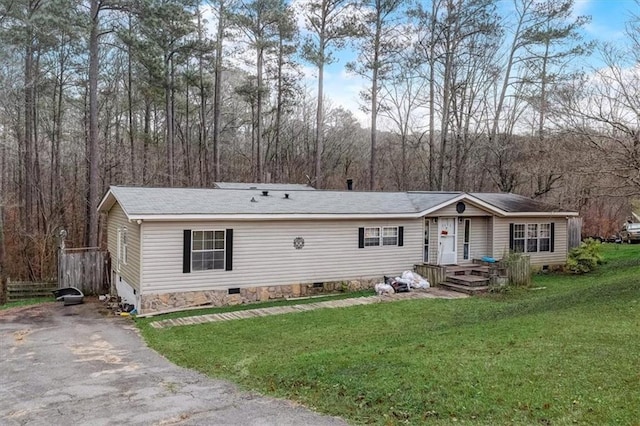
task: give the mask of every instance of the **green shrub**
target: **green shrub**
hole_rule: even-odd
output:
[[[503,254],[503,257],[501,261],[505,266],[507,266],[511,264],[519,262],[523,257],[524,255],[523,253],[519,252],[510,251],[509,253]]]
[[[578,246],[570,251],[567,262],[567,268],[568,270],[578,274],[587,273],[595,269],[599,265],[603,263],[603,258],[601,251],[602,246],[600,242],[592,239],[587,239]]]

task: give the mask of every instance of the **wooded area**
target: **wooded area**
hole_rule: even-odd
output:
[[[109,184],[195,187],[210,187],[216,181],[239,181],[309,183],[319,188],[343,188],[347,178],[355,179],[355,189],[507,191],[534,197],[583,213],[586,233],[613,233],[628,214],[630,196],[640,194],[640,20],[632,16],[627,25],[627,44],[590,43],[581,38],[589,17],[575,16],[573,1],[513,0],[511,5],[495,0],[437,0],[418,2],[403,0],[304,0],[293,4],[282,0],[95,0],[0,0],[0,273],[16,279],[41,280],[55,276],[56,234],[66,228],[70,246],[96,247],[104,239],[96,207]],[[324,71],[344,51],[356,52],[346,70],[368,81],[360,100],[371,121],[362,126],[351,111],[333,105],[324,92]],[[306,85],[302,67],[311,65],[317,71],[317,86]],[[602,58],[603,66],[589,67],[590,54]]]

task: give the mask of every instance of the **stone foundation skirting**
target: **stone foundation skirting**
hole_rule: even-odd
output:
[[[289,298],[303,297],[327,293],[350,292],[373,288],[376,283],[380,282],[380,278],[362,279],[331,282],[253,287],[240,288],[238,294],[229,294],[229,289],[166,293],[158,294],[142,294],[141,299],[140,313],[148,314],[197,307],[216,307],[268,301]]]

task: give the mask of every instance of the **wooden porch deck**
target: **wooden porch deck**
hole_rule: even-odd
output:
[[[416,265],[416,271],[427,279],[431,283],[446,289],[471,295],[483,293],[488,291],[492,282],[492,278],[506,276],[506,271],[502,270],[497,264],[488,264],[485,262],[475,261],[472,263],[457,265],[438,266],[432,265]]]

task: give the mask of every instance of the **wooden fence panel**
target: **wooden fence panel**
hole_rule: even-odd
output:
[[[7,281],[7,301],[15,301],[25,299],[45,297],[53,297],[52,291],[57,288],[57,284],[54,282],[41,282]]]
[[[579,246],[581,241],[581,236],[582,224],[583,220],[579,217],[573,217],[568,219],[567,228],[567,241],[569,250]]]
[[[76,251],[66,251],[62,250],[59,255],[58,284],[59,288],[70,287],[77,287],[86,295],[104,294],[109,288],[109,278],[108,265],[109,261],[108,252],[96,250]]]
[[[507,265],[507,272],[510,285],[523,286],[529,286],[531,283],[531,275],[530,260],[529,256],[520,256],[514,259],[510,259]]]

